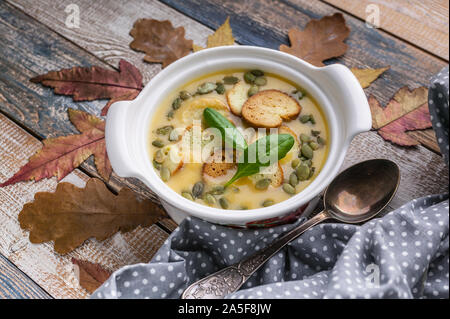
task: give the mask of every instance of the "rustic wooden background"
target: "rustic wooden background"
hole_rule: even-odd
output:
[[[186,37],[203,46],[208,36],[229,17],[237,43],[278,49],[279,45],[288,43],[287,30],[295,26],[302,29],[310,19],[315,19],[337,12],[342,12],[352,32],[347,42],[349,49],[343,57],[328,62],[338,62],[350,67],[383,67],[390,64],[391,69],[366,90],[367,94],[374,94],[384,105],[400,87],[407,85],[412,88],[428,84],[430,78],[449,62],[449,5],[447,0],[394,0],[390,1],[372,0],[353,1],[349,0],[240,0],[132,0],[126,1],[90,0],[1,0],[0,5],[0,181],[4,181],[20,168],[39,147],[42,139],[77,132],[67,119],[67,107],[84,110],[98,115],[106,101],[82,102],[74,103],[70,97],[54,95],[51,90],[29,81],[31,77],[53,70],[75,66],[98,65],[107,68],[117,68],[119,59],[125,59],[137,66],[143,74],[145,84],[161,70],[160,64],[143,63],[143,54],[130,50],[129,45],[132,39],[129,35],[133,22],[140,18],[168,19],[176,26],[185,26]],[[127,264],[148,262],[176,225],[170,219],[147,228],[139,228],[127,234],[117,234],[102,243],[92,239],[68,255],[59,255],[53,252],[53,243],[29,244],[28,233],[20,229],[17,217],[23,205],[33,200],[35,192],[55,190],[57,183],[54,178],[36,183],[21,183],[0,189],[0,298],[86,298],[89,294],[79,284],[71,261],[72,257],[99,263],[110,270],[115,270]],[[439,152],[432,129],[411,133],[422,141],[424,146],[401,148],[384,141],[374,131],[359,135],[353,142],[347,155],[344,168],[362,160],[374,158],[389,158],[400,165],[402,177],[400,188],[389,209],[393,209],[416,197],[448,191],[448,171]],[[117,191],[122,187],[130,187],[139,194],[158,202],[157,198],[137,180],[113,177],[109,183],[110,188]],[[64,179],[81,187],[89,177],[97,175],[91,160]],[[78,4],[80,11],[80,29],[69,29],[65,23],[67,16],[65,9],[71,3]],[[366,9],[370,3],[380,7],[380,29],[368,28],[365,23]]]

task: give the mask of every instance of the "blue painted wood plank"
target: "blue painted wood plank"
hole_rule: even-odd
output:
[[[52,297],[31,279],[21,271],[5,257],[0,254],[0,299],[51,299]]]

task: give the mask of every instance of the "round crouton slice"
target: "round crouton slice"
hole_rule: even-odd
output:
[[[237,169],[237,163],[231,162],[232,158],[226,161],[226,157],[225,152],[222,152],[222,156],[218,156],[221,158],[211,157],[208,161],[203,164],[202,171],[202,177],[205,182],[210,185],[214,185],[223,184],[230,180],[235,173]],[[230,154],[230,157],[235,155],[234,154]]]
[[[228,91],[227,90],[226,96],[228,104],[230,108],[231,112],[237,116],[241,116],[242,108],[245,102],[247,101],[248,97],[248,90],[250,86],[242,81],[240,81],[234,85],[233,88]]]
[[[275,188],[281,186],[283,182],[284,176],[283,170],[279,162],[277,162],[260,170],[260,173],[249,176],[249,179],[253,182],[254,186],[259,180],[269,178],[271,181],[270,185]]]
[[[175,113],[175,117],[183,123],[187,125],[192,125],[193,121],[197,120],[201,121],[203,117],[203,112],[205,108],[212,108],[216,110],[222,114],[222,115],[226,116],[229,111],[228,106],[223,102],[219,99],[211,97],[203,97],[201,98],[194,98],[183,103],[181,107]]]
[[[252,126],[269,128],[278,127],[281,125],[283,120],[290,120],[296,117],[301,112],[301,106],[295,99],[284,93],[278,90],[264,90],[250,97],[244,104],[242,108],[242,117],[249,122]]]

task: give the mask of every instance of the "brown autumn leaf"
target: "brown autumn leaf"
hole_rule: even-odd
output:
[[[19,215],[19,221],[22,229],[30,231],[29,238],[32,243],[42,243],[50,241],[55,241],[54,249],[57,253],[64,254],[75,249],[88,239],[93,237],[100,241],[107,239],[118,231],[127,232],[132,230],[139,226],[149,226],[166,216],[164,211],[158,206],[149,200],[139,201],[131,190],[125,187],[116,195],[112,194],[101,180],[93,178],[88,180],[85,188],[79,188],[69,183],[58,183],[55,193],[41,192],[36,194],[33,202],[25,204]]]
[[[104,133],[105,129],[105,122],[102,120],[88,113],[77,110],[69,109],[69,119],[82,134],[78,134],[47,139],[43,141],[43,148],[41,149],[29,159],[28,163],[22,167],[19,171],[6,181],[0,184],[1,188],[18,182],[31,180],[38,181],[45,178],[57,177],[58,181],[65,177],[83,162],[92,155],[94,155],[94,161],[99,174],[107,181],[112,172],[112,168],[106,152],[105,137]]]
[[[74,258],[70,259],[74,265],[77,269],[79,276],[78,278],[80,286],[92,294],[95,290],[99,287],[109,278],[112,273],[104,268],[99,264],[81,260]]]
[[[174,28],[169,20],[162,21],[151,19],[139,19],[134,24],[130,34],[134,39],[130,44],[130,46],[133,50],[145,52],[144,61],[152,63],[162,63],[163,68],[180,58],[188,54],[192,48],[193,41],[185,39],[185,31],[184,27]]]
[[[324,66],[323,61],[334,57],[338,57],[342,55],[346,52],[348,46],[343,41],[348,37],[350,30],[345,23],[345,19],[341,13],[335,13],[334,15],[324,17],[319,20],[310,20],[303,31],[296,28],[290,29],[288,35],[290,40],[291,46],[281,45],[279,50],[294,55],[316,66]]]
[[[416,140],[405,132],[422,129],[426,129],[432,127],[427,101],[428,91],[426,87],[421,87],[411,90],[407,87],[402,87],[389,102],[386,107],[383,108],[375,97],[371,95],[369,98],[369,103],[372,115],[372,125],[384,139],[402,146],[412,146],[421,144]]]
[[[234,45],[235,40],[232,34],[232,30],[229,21],[229,17],[227,17],[227,18],[223,25],[222,25],[216,30],[214,34],[208,36],[207,45],[206,49],[207,48],[219,47],[220,46]],[[194,52],[196,52],[205,49],[205,48],[194,44],[193,47]]]
[[[53,88],[56,94],[69,95],[73,96],[73,101],[90,101],[98,99],[112,99],[116,101],[134,99],[143,88],[142,80],[142,76],[138,69],[128,62],[124,60],[120,60],[119,65],[119,71],[109,70],[97,66],[87,67],[75,67],[58,71],[54,71],[32,78],[31,81],[35,83],[41,83],[46,86]],[[108,103],[107,107],[112,104]],[[103,111],[104,115],[107,112]]]
[[[390,68],[390,66],[387,66],[387,67],[375,69],[369,68],[362,69],[356,68],[351,68],[351,70],[360,83],[363,89],[369,87],[371,83],[375,81],[378,77]]]

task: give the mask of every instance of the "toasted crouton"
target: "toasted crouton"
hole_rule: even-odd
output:
[[[270,185],[275,188],[281,186],[283,182],[284,177],[283,170],[280,164],[278,162],[271,165],[260,170],[260,173],[249,176],[249,178],[253,183],[254,184],[260,180],[262,179],[269,178],[271,181]]]
[[[290,120],[296,117],[301,112],[301,106],[295,99],[284,93],[278,90],[263,90],[246,100],[242,108],[242,117],[249,122],[252,126],[269,128],[278,127],[281,125],[283,120]]]
[[[235,173],[237,168],[237,164],[229,161],[225,161],[225,155],[223,151],[221,160],[216,160],[213,158],[203,164],[202,171],[202,177],[204,181],[208,184],[212,185],[219,184],[223,184],[229,180]],[[234,156],[232,153],[230,156]]]
[[[205,108],[212,108],[216,110],[221,113],[225,116],[229,111],[228,107],[225,103],[220,100],[216,98],[208,97],[204,97],[200,98],[195,98],[191,100],[184,102],[180,108],[175,112],[175,116],[183,123],[190,125],[196,120],[202,120],[203,116],[203,112]]]
[[[241,116],[242,107],[248,98],[248,93],[247,93],[250,86],[245,83],[242,80],[234,85],[232,89],[229,90],[226,94],[227,101],[230,108],[231,112],[237,116]]]

